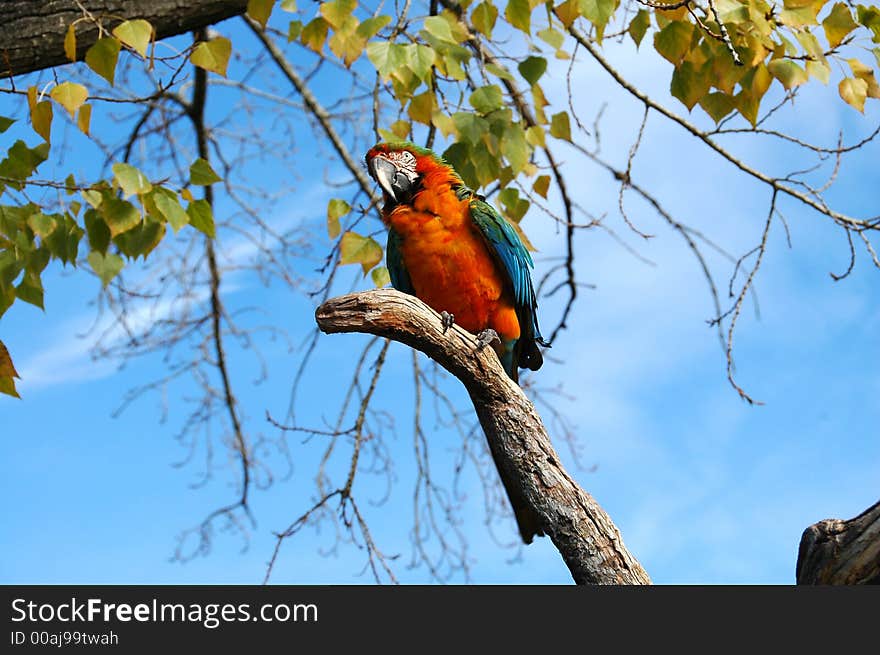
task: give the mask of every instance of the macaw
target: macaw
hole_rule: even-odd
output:
[[[532,258],[515,230],[484,198],[468,188],[453,168],[431,151],[407,142],[377,144],[367,152],[365,159],[369,173],[382,189],[385,203],[380,212],[388,229],[386,259],[392,285],[395,289],[418,297],[442,315],[444,331],[453,323],[477,335],[481,347],[493,343],[507,375],[518,383],[518,367],[538,370],[544,361],[538,345],[546,346],[539,329],[536,311],[536,296],[531,278]],[[499,468],[501,478],[510,499],[523,541],[529,544],[534,536],[542,534],[537,518]]]

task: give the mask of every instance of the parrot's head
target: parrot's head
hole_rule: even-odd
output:
[[[379,143],[368,151],[365,160],[370,175],[382,188],[386,203],[392,205],[404,203],[410,200],[419,187],[420,175],[418,168],[418,162],[419,154],[414,145],[407,143]]]
[[[461,183],[459,176],[444,160],[429,150],[408,142],[396,142],[392,143],[380,143],[372,147],[365,156],[366,165],[370,175],[382,189],[387,208],[400,204],[408,204],[418,192],[439,182]]]

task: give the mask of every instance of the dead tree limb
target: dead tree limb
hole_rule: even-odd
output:
[[[541,527],[558,549],[576,582],[580,584],[650,584],[649,576],[624,545],[618,529],[597,502],[576,483],[564,469],[552,445],[538,413],[520,388],[507,377],[494,352],[487,348],[477,353],[475,336],[455,326],[443,334],[440,316],[415,297],[387,289],[346,295],[328,300],[316,310],[318,327],[325,333],[361,332],[387,337],[415,348],[436,361],[463,383],[469,393],[495,459],[518,488],[523,498],[540,517]]]
[[[57,66],[68,62],[64,49],[64,39],[69,25],[84,16],[84,9],[97,20],[106,21],[104,28],[109,31],[123,20],[140,18],[148,20],[154,27],[158,40],[210,25],[245,12],[248,0],[79,0],[9,0],[2,3],[2,18],[0,28],[0,79]],[[86,50],[98,39],[99,29],[93,21],[82,21],[76,26],[77,60],[82,60]]]
[[[804,585],[831,585],[880,584],[880,500],[858,516],[850,520],[830,519],[823,520],[807,528],[802,535],[796,568],[797,583]]]

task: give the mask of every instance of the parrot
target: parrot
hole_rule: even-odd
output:
[[[477,336],[479,349],[492,344],[508,376],[518,384],[518,368],[537,370],[544,364],[540,346],[549,346],[542,337],[537,320],[537,301],[530,271],[534,265],[530,254],[515,230],[484,197],[471,190],[453,168],[432,151],[408,142],[380,142],[367,151],[365,161],[369,174],[382,190],[381,216],[388,229],[386,261],[392,286],[397,290],[417,297],[441,315],[444,333],[453,323]],[[544,536],[537,516],[506,477],[496,459],[495,463],[513,509],[521,537],[527,545],[535,536]]]

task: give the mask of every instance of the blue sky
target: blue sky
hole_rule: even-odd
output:
[[[605,232],[592,230],[577,234],[578,273],[596,289],[583,290],[568,331],[562,332],[545,367],[533,377],[542,388],[561,384],[572,400],[558,400],[577,434],[583,468],[577,470],[565,444],[556,444],[575,477],[608,511],[632,551],[657,583],[791,583],[800,533],[811,523],[826,517],[850,518],[877,500],[880,477],[880,341],[880,274],[861,252],[852,276],[835,284],[827,272],[845,270],[849,251],[841,231],[792,200],[779,204],[791,231],[792,249],[777,224],[757,284],[760,318],[748,302],[736,334],[737,379],[764,406],[745,405],[726,381],[724,353],[706,322],[713,310],[700,268],[681,240],[629,192],[626,203],[631,219],[656,238],[644,243],[616,218],[618,188],[609,175],[559,148],[580,202],[607,220],[623,240],[654,265],[636,259]],[[20,401],[0,397],[0,447],[8,468],[0,483],[5,528],[0,539],[0,581],[10,583],[253,583],[261,581],[274,541],[270,532],[283,528],[307,506],[321,444],[290,436],[291,474],[252,496],[256,524],[245,543],[238,535],[216,534],[210,554],[182,564],[171,560],[176,536],[235,495],[231,464],[200,487],[201,459],[176,467],[186,454],[174,438],[184,414],[185,385],[170,388],[168,421],[160,422],[160,398],[144,397],[113,419],[126,391],[164,372],[160,357],[139,359],[120,369],[117,361],[94,361],[90,355],[98,282],[81,271],[54,271],[47,277],[47,312],[17,305],[3,320],[2,334],[22,374]],[[680,129],[651,114],[633,174],[677,218],[702,230],[738,256],[757,243],[767,210],[770,193],[720,161]],[[304,339],[312,327],[312,300],[282,284],[262,285],[252,274],[236,273],[226,279],[224,301],[232,308],[257,304],[288,329],[295,347],[267,339],[260,343],[269,369],[268,383],[252,384],[259,372],[252,356],[233,350],[230,361],[249,431],[266,432],[265,411],[283,417]],[[410,351],[395,343],[377,398],[395,416],[395,435],[387,440],[396,478],[392,499],[366,511],[383,550],[400,556],[397,572],[403,582],[427,582],[425,567],[409,569],[413,466]],[[547,538],[521,549],[501,548],[484,527],[480,487],[472,473],[463,477],[463,532],[467,535],[473,583],[569,583],[569,574]],[[272,581],[279,583],[370,583],[361,551],[349,546],[327,555],[328,535],[307,531],[284,544]],[[587,123],[606,102],[601,151],[622,167],[643,109],[586,60],[574,80],[574,104]],[[833,87],[810,86],[775,124],[831,146],[842,128],[850,142],[871,131],[880,116],[870,100],[864,118],[840,101]],[[302,424],[319,425],[334,414],[334,402],[363,340],[357,336],[322,336],[297,413]],[[297,192],[280,202],[269,217],[273,225],[297,226],[314,234],[314,257],[297,267],[305,272],[330,245],[323,230],[326,199],[339,193],[323,186],[324,177],[303,169]],[[851,158],[827,198],[842,210],[863,217],[877,214],[878,146],[872,143]],[[609,56],[636,84],[682,114],[686,111],[666,93],[669,65],[628,43],[608,46]],[[727,138],[737,154],[776,174],[801,167],[803,156],[774,142]],[[553,224],[534,209],[522,223],[536,247],[537,277],[562,250]],[[441,428],[428,433],[438,470],[449,472],[458,438]],[[221,232],[217,242],[226,263],[246,262],[254,253],[239,236]],[[555,66],[544,83],[549,98],[565,90],[565,66]],[[384,493],[384,481],[364,475],[359,492],[376,499]],[[541,320],[552,327],[560,309],[556,298],[542,302]],[[327,103],[334,96],[333,77],[317,77],[315,89]],[[348,270],[337,285],[339,292],[370,285]],[[709,256],[720,281],[726,281],[730,266],[721,257]],[[290,182],[269,172],[262,177],[266,187]],[[502,542],[512,541],[511,522],[496,530]],[[329,180],[343,175],[329,159],[324,167]],[[232,22],[219,30],[246,39]],[[89,171],[93,164],[73,158],[74,167]],[[295,124],[307,151],[308,129]],[[462,390],[450,385],[450,394],[465,403]],[[0,114],[10,114],[8,97],[3,97]]]

